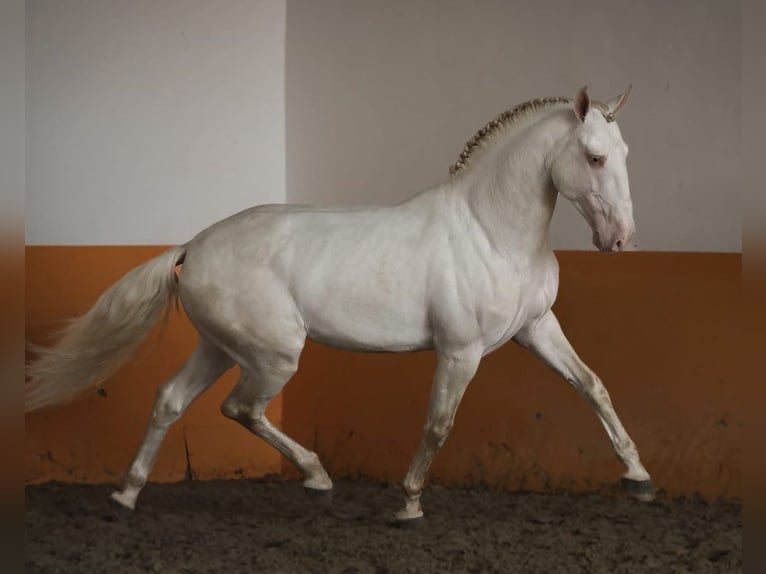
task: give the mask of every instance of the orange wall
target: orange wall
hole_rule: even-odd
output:
[[[657,486],[674,494],[699,492],[706,496],[741,497],[744,389],[758,380],[742,371],[739,354],[740,254],[630,253],[614,257],[588,252],[561,252],[561,289],[555,309],[575,348],[604,381]],[[622,470],[595,415],[577,393],[526,352],[511,344],[486,357],[460,408],[453,433],[434,464],[431,479],[447,484],[484,483],[505,488],[584,490],[615,482]],[[434,361],[432,354],[376,355],[351,354],[310,343],[303,355],[299,372],[270,410],[272,418],[307,447],[316,449],[332,475],[360,475],[400,480],[419,441]],[[194,346],[194,333],[184,317],[175,317],[160,343],[155,336],[107,388],[108,398],[95,396],[57,410],[27,417],[27,478],[32,481],[50,480],[114,481],[124,471],[141,438],[156,387],[178,367]],[[124,272],[162,250],[158,247],[27,247],[27,338],[38,342],[56,319],[79,313]],[[194,404],[168,437],[151,480],[179,480],[185,476],[187,446],[193,471],[200,478],[278,473],[281,459],[258,439],[219,415],[218,406],[233,383],[232,373]],[[295,473],[286,463],[281,466],[292,477]]]

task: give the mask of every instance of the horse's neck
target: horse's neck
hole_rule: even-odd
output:
[[[517,256],[532,255],[542,250],[550,250],[550,226],[556,202],[557,194],[546,160],[549,152],[566,134],[572,126],[560,115],[551,114],[516,134],[501,134],[492,149],[488,149],[480,162],[455,184],[465,196],[471,211],[488,236],[495,248]]]

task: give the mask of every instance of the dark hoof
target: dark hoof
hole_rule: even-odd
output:
[[[304,491],[308,498],[320,504],[328,504],[328,505],[332,502],[333,494],[333,490],[331,489],[326,490],[313,488],[304,486]]]
[[[396,519],[395,524],[399,529],[404,530],[413,530],[420,529],[424,525],[425,521],[423,516],[413,518],[405,519]]]
[[[113,498],[109,497],[105,512],[101,518],[107,522],[121,522],[125,520],[130,520],[135,513],[134,509],[127,507]]]
[[[632,496],[642,501],[647,502],[653,500],[655,496],[655,490],[651,481],[651,480],[640,481],[622,477],[621,481],[622,487]]]

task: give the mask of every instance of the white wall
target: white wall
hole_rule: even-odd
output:
[[[285,0],[31,0],[27,1],[27,194],[26,235],[28,244],[173,244],[183,242],[211,223],[253,204],[284,201],[284,58]]]
[[[287,197],[292,202],[328,204],[392,203],[445,179],[464,142],[484,123],[508,107],[537,96],[573,96],[586,83],[595,99],[609,99],[632,81],[635,91],[620,119],[621,130],[631,149],[629,168],[641,250],[739,251],[741,247],[742,192],[740,181],[741,45],[741,3],[727,0],[595,0],[459,1],[289,0],[287,18]],[[586,223],[562,200],[552,229],[557,249],[593,249]]]
[[[6,242],[11,234],[15,245],[23,228],[25,177],[24,161],[25,141],[24,118],[25,101],[24,86],[24,49],[24,5],[20,0],[0,3],[0,86],[0,265],[4,262]]]
[[[740,3],[723,0],[600,0],[564,1],[352,0],[263,0],[30,0],[27,4],[27,242],[31,244],[169,244],[183,242],[210,223],[253,204],[286,201],[322,204],[392,203],[443,180],[466,139],[498,112],[534,96],[570,95],[587,82],[594,97],[605,99],[633,81],[634,94],[619,123],[631,148],[629,163],[640,249],[738,252],[741,245],[742,196],[740,183],[741,41]],[[586,223],[562,201],[552,229],[557,248],[592,249]],[[287,65],[285,73],[285,17],[287,21]]]

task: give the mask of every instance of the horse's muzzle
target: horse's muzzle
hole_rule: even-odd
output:
[[[621,226],[623,225],[615,225],[611,230],[593,231],[593,243],[601,252],[612,253],[617,253],[622,251],[628,245],[634,234],[634,225]]]

